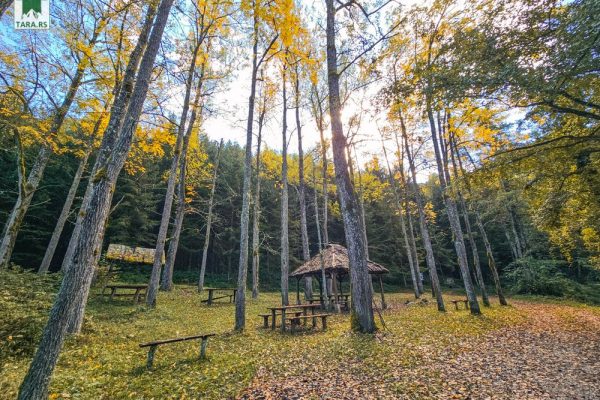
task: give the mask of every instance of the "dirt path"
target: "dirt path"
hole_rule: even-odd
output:
[[[480,338],[460,339],[454,347],[463,351],[450,351],[446,349],[422,348],[424,358],[414,366],[407,367],[400,364],[392,368],[391,372],[384,374],[361,368],[358,361],[333,364],[326,370],[309,370],[302,376],[273,378],[267,373],[259,373],[253,383],[242,395],[241,399],[420,399],[424,398],[447,399],[600,399],[600,315],[587,309],[560,305],[513,302],[514,306],[527,314],[527,323],[492,332]]]

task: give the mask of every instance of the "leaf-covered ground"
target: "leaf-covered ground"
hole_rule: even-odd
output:
[[[473,317],[463,310],[439,314],[433,306],[404,306],[410,295],[404,293],[387,295],[391,306],[383,315],[387,329],[381,329],[374,336],[349,333],[349,315],[337,315],[331,320],[327,331],[306,332],[293,335],[261,329],[262,319],[257,315],[280,300],[277,293],[262,294],[259,300],[249,302],[246,333],[233,335],[233,305],[221,304],[211,307],[203,306],[194,288],[179,286],[171,293],[161,293],[157,310],[148,310],[124,300],[108,303],[101,301],[95,292],[90,301],[84,333],[68,341],[60,359],[51,386],[51,398],[92,399],[139,399],[186,398],[190,399],[263,398],[315,399],[418,398],[572,398],[591,399],[600,397],[600,308],[571,304],[511,300],[512,306],[486,308],[482,317]],[[39,294],[45,281],[35,286],[35,296],[11,287],[0,279],[0,308],[10,306],[11,313],[0,313],[0,388],[0,398],[13,399],[29,363],[36,336],[44,325],[39,313],[50,306],[51,297]],[[139,343],[155,339],[189,335],[202,332],[215,332],[220,334],[209,342],[208,361],[198,361],[198,344],[193,341],[159,347],[152,372],[144,369],[146,351],[138,347]],[[30,302],[34,302],[36,315],[26,319]],[[27,320],[27,325],[12,323]]]

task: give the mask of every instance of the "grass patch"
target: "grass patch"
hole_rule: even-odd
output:
[[[280,301],[279,293],[263,293],[257,301],[248,297],[246,332],[232,333],[234,322],[234,305],[221,302],[211,307],[200,303],[201,297],[194,287],[178,285],[173,292],[159,294],[157,309],[152,310],[130,304],[131,300],[119,299],[111,303],[101,300],[97,287],[93,291],[88,305],[84,333],[68,340],[59,360],[51,385],[51,398],[111,399],[124,398],[189,398],[220,399],[234,397],[250,383],[261,369],[261,374],[276,377],[293,376],[309,369],[326,373],[333,366],[342,366],[350,373],[385,379],[400,368],[427,362],[432,349],[438,351],[459,351],[455,347],[458,340],[470,336],[477,337],[497,328],[522,323],[525,319],[524,313],[513,307],[484,307],[482,316],[475,317],[463,310],[438,313],[432,301],[428,306],[404,307],[404,301],[411,299],[411,293],[396,293],[386,296],[391,308],[383,313],[387,328],[370,335],[350,332],[350,315],[335,315],[329,322],[327,331],[300,332],[294,335],[262,329],[262,319],[257,315]],[[33,274],[0,272],[0,315],[2,359],[0,379],[0,397],[14,398],[25,372],[42,329],[57,286],[57,277],[39,277]],[[157,349],[153,371],[144,370],[147,349],[140,349],[137,344],[148,341],[215,331],[219,336],[209,339],[208,360],[198,361],[199,343],[194,341],[165,345]],[[411,387],[398,383],[397,392],[410,391]],[[24,334],[22,320],[29,321]],[[458,297],[448,294],[446,301]]]

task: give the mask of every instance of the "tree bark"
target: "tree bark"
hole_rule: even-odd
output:
[[[502,289],[499,276],[490,242],[489,241],[482,221],[478,213],[476,213],[476,224],[480,233],[486,249],[486,254],[488,258],[488,265],[491,270],[500,304],[504,306],[508,305]]]
[[[44,274],[48,272],[52,260],[65,224],[68,218],[69,213],[76,195],[77,190],[88,161],[89,156],[90,154],[87,149],[81,160],[77,169],[58,220],[52,235],[41,264],[38,270],[38,274]]]
[[[298,143],[298,152],[299,186],[298,190],[300,211],[300,216],[301,236],[303,260],[306,262],[310,260],[310,255],[308,233],[307,226],[305,189],[304,168],[304,155],[302,141],[302,129],[300,119],[300,99],[299,74],[298,68],[296,65],[295,78],[295,113]],[[304,290],[305,298],[307,299],[312,297],[312,277],[306,276],[304,279]]]
[[[94,271],[93,264],[97,250],[97,240],[105,226],[116,181],[126,159],[132,140],[134,131],[145,100],[155,59],[170,11],[174,0],[163,0],[160,4],[147,48],[141,62],[135,85],[122,128],[122,131],[109,159],[101,163],[96,162],[96,175],[92,178],[93,186],[88,209],[82,222],[82,228],[74,252],[72,265],[65,275],[42,336],[40,343],[19,391],[19,400],[40,400],[48,398],[48,388],[51,376],[66,336],[68,317],[75,309],[75,304],[87,298]]]
[[[236,331],[242,331],[245,327],[245,302],[248,262],[248,244],[249,206],[251,193],[252,157],[252,151],[253,129],[258,61],[258,43],[259,39],[258,26],[258,19],[255,9],[254,14],[253,48],[252,57],[252,72],[248,111],[245,155],[242,198],[242,206],[240,226],[240,252],[238,274],[238,289],[236,295],[235,326],[234,327]]]
[[[423,201],[417,184],[416,173],[414,158],[411,152],[408,140],[408,135],[401,115],[400,117],[401,127],[405,151],[409,164],[409,168],[412,176],[413,190],[419,216],[419,222],[422,240],[426,253],[426,262],[429,272],[433,295],[436,299],[438,311],[445,312],[445,308],[435,262],[435,258],[426,220]],[[398,148],[400,148],[400,144],[396,136]]]
[[[335,40],[335,9],[334,0],[326,0],[327,16],[326,30],[327,42],[327,62],[329,97],[329,108],[331,123],[333,155],[338,193],[340,201],[346,241],[348,252],[352,297],[352,328],[362,332],[372,332],[376,331],[372,305],[372,294],[367,262],[366,248],[362,234],[362,223],[357,198],[348,173],[348,163],[345,156],[345,152],[347,145],[341,120],[341,107],[337,58],[337,50]]]
[[[260,110],[258,122],[257,148],[256,157],[256,166],[255,170],[256,182],[256,190],[253,207],[253,225],[252,248],[252,298],[254,299],[258,298],[259,292],[260,245],[260,225],[261,209],[260,202],[261,180],[260,176],[261,156],[262,132],[266,112],[267,102],[266,94],[263,94],[263,104]]]
[[[210,197],[209,196],[208,212],[206,224],[206,228],[204,245],[198,286],[198,290],[202,291],[204,287],[204,281],[206,266],[208,252],[210,241],[211,230],[213,214],[214,197],[215,193],[221,153],[223,145],[223,138],[221,140],[217,151],[213,174],[213,176]]]
[[[453,235],[453,240],[463,281],[468,301],[469,301],[471,314],[477,315],[481,313],[478,301],[475,294],[469,270],[465,245],[461,226],[455,201],[450,194],[450,188],[447,179],[448,174],[447,165],[443,160],[441,147],[442,133],[440,132],[440,140],[438,140],[438,134],[431,105],[431,101],[428,97],[426,100],[426,109],[429,121],[435,156],[438,169],[439,178],[448,217]]]
[[[283,104],[282,127],[282,162],[281,193],[281,251],[280,255],[281,265],[281,291],[282,305],[286,306],[289,305],[289,239],[288,220],[289,216],[288,203],[288,174],[287,151],[287,103],[286,80],[286,68],[283,66],[282,75],[282,96]]]

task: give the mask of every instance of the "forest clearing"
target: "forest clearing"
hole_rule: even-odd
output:
[[[600,0],[0,0],[0,271],[0,397],[19,400],[158,398],[261,399],[600,399]]]
[[[325,333],[319,330],[290,334],[264,329],[258,313],[278,300],[278,293],[262,293],[260,299],[248,302],[249,328],[242,334],[233,334],[230,329],[233,322],[232,305],[225,303],[211,307],[202,306],[196,288],[178,285],[164,297],[164,307],[151,311],[122,299],[110,304],[95,294],[90,298],[84,334],[68,340],[50,388],[51,399],[82,398],[110,399],[119,398],[147,398],[260,399],[271,398],[376,399],[395,398],[484,399],[545,398],[594,399],[600,394],[600,369],[597,364],[600,351],[600,307],[538,299],[510,299],[511,307],[492,306],[483,316],[473,319],[465,309],[439,314],[433,305],[404,305],[415,297],[408,292],[388,296],[389,307],[382,314],[386,326],[373,335],[352,334],[348,330],[348,314],[335,315]],[[2,359],[3,372],[0,384],[4,398],[13,398],[27,366],[33,343],[23,344],[15,337],[13,343],[2,343],[2,354],[15,354],[18,346],[28,346],[22,355]],[[198,343],[183,343],[158,349],[154,367],[149,372],[145,367],[146,350],[138,348],[138,344],[159,337],[181,336],[208,331],[218,333],[209,342],[206,360],[198,360]],[[52,296],[25,300],[16,297],[8,300],[3,286],[3,308],[9,306],[10,313],[2,313],[0,323],[16,323],[14,315],[30,315],[33,304],[39,315],[32,330],[40,331]],[[446,300],[461,297],[447,293]]]

